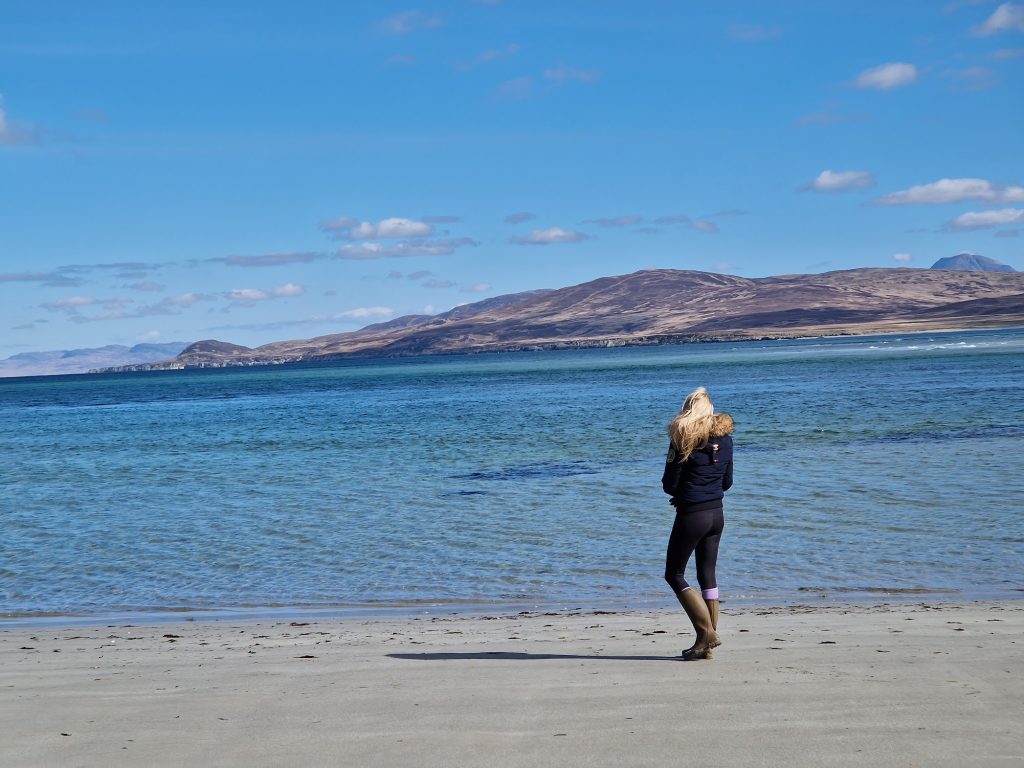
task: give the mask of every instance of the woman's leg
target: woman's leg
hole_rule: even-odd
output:
[[[706,605],[697,591],[686,582],[684,574],[689,558],[700,541],[706,537],[714,523],[714,518],[705,511],[677,513],[670,538],[666,558],[665,578],[675,593],[678,600],[693,624],[696,635],[695,645],[683,652],[684,658],[707,658],[710,654],[710,648],[718,644],[717,636],[714,632],[710,615]]]
[[[717,630],[719,607],[719,594],[717,585],[716,572],[717,559],[721,535],[724,528],[724,514],[722,509],[714,510],[714,516],[711,527],[706,535],[695,546],[697,578],[712,621],[713,628]]]

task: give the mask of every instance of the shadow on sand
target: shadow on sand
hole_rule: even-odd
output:
[[[615,655],[584,655],[512,652],[453,652],[431,653],[396,653],[386,654],[389,658],[432,661],[445,660],[522,660],[526,661],[575,659],[582,660],[643,661],[682,661],[681,656]]]

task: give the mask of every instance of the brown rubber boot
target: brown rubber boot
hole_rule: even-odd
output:
[[[711,616],[707,606],[699,591],[691,587],[677,594],[677,597],[693,626],[696,634],[696,640],[693,646],[682,653],[684,660],[711,659],[711,649],[720,642],[712,624]]]
[[[704,599],[709,612],[713,629],[717,630],[719,615],[719,599]]]

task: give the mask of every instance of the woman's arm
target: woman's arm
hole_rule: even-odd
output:
[[[674,496],[684,469],[684,464],[677,461],[677,454],[674,445],[670,444],[663,473],[662,482],[663,491],[670,496]]]

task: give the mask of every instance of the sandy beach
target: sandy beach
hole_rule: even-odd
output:
[[[12,766],[205,765],[486,766],[651,765],[705,762],[720,765],[1021,765],[1024,761],[1021,717],[1024,712],[1024,601],[725,608],[721,628],[724,643],[711,661],[685,662],[673,658],[690,640],[685,618],[677,612],[604,613],[591,611],[497,616],[157,624],[6,629],[0,635],[0,764]]]

